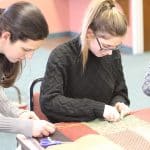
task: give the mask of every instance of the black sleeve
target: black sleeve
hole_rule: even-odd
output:
[[[130,102],[128,98],[128,92],[124,77],[123,69],[121,59],[120,51],[119,51],[114,52],[116,53],[113,62],[114,60],[113,65],[113,72],[116,80],[115,87],[113,94],[113,99],[112,97],[111,105],[114,105],[118,102],[122,102],[126,104],[126,105],[130,105]]]
[[[67,65],[69,65],[69,61],[64,58],[65,54],[62,56],[58,55],[53,52],[50,57],[48,61],[45,75],[41,87],[41,93],[40,100],[41,108],[42,110],[49,119],[49,120],[53,122],[68,121],[87,121],[102,117],[104,109],[104,103],[102,103],[86,98],[80,99],[82,98],[76,98],[66,97],[64,93],[64,88],[66,87],[65,83],[66,83],[67,77],[69,74],[67,72]]]

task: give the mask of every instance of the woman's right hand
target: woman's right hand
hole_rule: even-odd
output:
[[[116,122],[114,121],[119,121],[120,119],[120,115],[116,108],[112,106],[108,105],[105,105],[103,116],[107,121]]]
[[[43,120],[33,120],[32,135],[34,137],[38,137],[49,136],[49,135],[54,133],[56,128],[55,125],[47,121]]]

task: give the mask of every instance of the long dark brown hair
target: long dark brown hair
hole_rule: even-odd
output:
[[[2,33],[1,32],[6,31],[10,32],[11,36],[10,37],[10,41],[13,43],[17,41],[18,40],[26,41],[27,39],[36,40],[41,40],[47,37],[47,36],[49,32],[47,23],[43,15],[39,9],[37,7],[30,3],[26,2],[17,2],[5,9],[0,9],[0,37]],[[21,74],[22,68],[22,62],[12,63],[2,54],[0,54],[0,85],[4,87],[9,87],[13,84],[17,77],[20,72]]]

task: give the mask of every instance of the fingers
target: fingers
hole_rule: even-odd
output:
[[[50,132],[48,130],[44,129],[42,132],[42,135],[45,136],[49,136]]]
[[[115,106],[115,107],[109,105],[105,105],[103,116],[107,121],[115,122],[121,120],[119,119],[123,119],[126,115],[129,115],[131,111],[129,107],[123,103],[118,102]]]
[[[119,120],[120,118],[119,113],[115,114],[112,114],[107,117],[107,121],[115,122]]]
[[[120,111],[120,117],[122,120],[124,116],[129,115],[131,111],[129,107],[123,103],[118,102],[118,104],[117,102],[115,106],[118,111],[119,113]]]
[[[51,134],[55,132],[56,128],[52,123],[48,123],[45,127],[45,131],[46,129],[50,134],[51,132]]]
[[[26,119],[30,119],[39,120],[39,117],[32,111],[24,111],[19,117],[19,118]]]
[[[103,116],[107,121],[118,121],[120,119],[120,115],[118,111],[117,112],[116,108],[108,105],[105,105]]]
[[[30,113],[30,119],[40,120],[39,119],[39,118],[32,110]]]
[[[32,135],[35,137],[49,136],[49,134],[53,134],[55,132],[56,128],[53,124],[48,122],[49,121],[41,120],[33,120],[33,124]]]
[[[122,119],[126,116],[130,114],[131,110],[128,108],[124,108],[126,109],[122,109],[120,113],[120,118]]]

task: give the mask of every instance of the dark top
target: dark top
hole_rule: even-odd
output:
[[[128,105],[130,104],[128,97],[127,88],[126,86],[122,69],[120,51],[118,50],[113,52],[112,56],[97,57],[89,51],[89,55],[85,70],[83,71],[82,63],[81,50],[80,38],[78,37],[64,44],[59,46],[53,50],[48,60],[46,71],[43,82],[42,81],[40,101],[41,108],[50,121],[54,122],[69,121],[89,121],[94,119],[103,117],[104,108],[104,104],[113,105],[117,102],[123,102]]]

